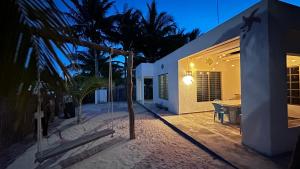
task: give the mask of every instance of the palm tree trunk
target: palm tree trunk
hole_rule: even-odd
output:
[[[135,121],[133,107],[132,92],[133,88],[132,77],[133,59],[133,53],[131,52],[128,57],[127,66],[127,101],[128,105],[129,119],[129,127],[130,139],[135,139]]]
[[[94,55],[95,69],[95,76],[98,77],[99,75],[98,67],[99,69],[98,63],[97,54],[96,50],[94,50],[93,55]]]

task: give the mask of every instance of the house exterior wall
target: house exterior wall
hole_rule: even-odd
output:
[[[277,2],[269,3],[268,1],[264,1],[258,11],[256,17],[259,17],[261,20],[260,24],[253,25],[251,30],[244,34],[244,38],[241,42],[241,59],[242,105],[242,129],[243,133],[242,138],[243,143],[267,155],[274,155],[289,151],[294,147],[297,135],[299,134],[299,129],[295,128],[291,129],[288,128],[287,106],[286,99],[287,94],[286,77],[286,54],[289,50],[289,40],[284,40],[290,26],[295,28],[295,24],[299,26],[298,22],[300,19],[299,8]],[[298,15],[291,14],[298,13]]]
[[[236,37],[240,35],[242,23],[243,19],[241,18],[245,15],[250,15],[253,10],[257,8],[261,4],[256,4],[244,12],[236,16],[230,20],[224,23],[211,31],[208,32],[200,37],[178,49],[161,59],[155,62],[153,66],[154,66],[154,100],[155,103],[163,104],[164,106],[168,107],[169,111],[175,114],[185,113],[180,110],[180,101],[179,94],[180,90],[179,85],[181,82],[182,77],[179,69],[178,68],[179,60],[186,57],[197,53],[205,49],[225,41]],[[158,96],[158,75],[163,74],[168,73],[169,82],[168,83],[169,95],[169,99],[167,100],[160,99]],[[162,64],[164,68],[162,70]]]
[[[183,113],[189,110],[181,105],[192,105],[180,99],[180,94],[188,90],[181,87],[182,83],[182,71],[179,66],[181,59],[190,56],[210,47],[232,38],[239,36],[241,37],[240,47],[241,51],[240,63],[241,65],[241,85],[242,107],[242,143],[264,154],[272,156],[291,150],[295,144],[297,136],[300,132],[299,128],[293,128],[289,129],[287,124],[286,81],[286,53],[300,53],[299,41],[300,35],[300,8],[273,0],[263,0],[257,4],[211,31],[203,35],[199,38],[180,48],[163,58],[153,63],[153,90],[154,102],[167,106],[170,112],[177,114]],[[168,73],[168,100],[163,100],[158,97],[158,75]],[[251,17],[247,25],[249,27],[242,31],[241,28],[245,23],[243,17],[248,17],[252,15],[260,20],[256,22],[251,22]],[[196,105],[194,109],[199,109]]]
[[[136,79],[136,100],[142,103],[144,103],[144,79],[147,78],[153,78],[153,64],[151,63],[142,63],[136,67],[135,75]]]

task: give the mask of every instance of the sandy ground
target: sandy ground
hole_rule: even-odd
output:
[[[7,169],[34,168],[62,168],[66,167],[72,169],[92,169],[99,168],[103,169],[134,168],[199,168],[209,168],[213,169],[218,168],[232,168],[220,160],[214,158],[179,135],[159,120],[155,118],[148,112],[140,106],[136,105],[134,107],[136,115],[136,140],[128,140],[128,115],[127,108],[125,103],[116,103],[114,106],[114,114],[107,113],[107,105],[103,104],[99,105],[83,105],[83,119],[80,125],[74,125],[74,119],[69,119],[65,121],[58,126],[53,131],[49,138],[43,139],[42,148],[46,149],[53,147],[68,141],[82,136],[88,134],[113,126],[115,131],[114,137],[108,136],[74,149],[68,152],[43,162],[42,164],[34,163],[36,150],[36,144],[28,149],[11,164]],[[74,157],[88,154],[98,146],[107,143],[119,137],[119,141],[112,145],[107,146],[100,152],[85,159],[79,158],[71,160]]]

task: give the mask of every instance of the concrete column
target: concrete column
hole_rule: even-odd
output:
[[[141,79],[137,77],[136,80],[136,100],[140,102],[141,100],[141,90],[142,92],[141,85],[142,87],[141,83]]]
[[[282,30],[279,25],[276,24],[276,18],[272,18],[270,14],[271,5],[269,0],[265,0],[254,16],[252,24],[248,32],[242,33],[241,38],[241,81],[242,103],[242,143],[262,153],[270,156],[282,153],[289,149],[288,141],[286,141],[287,125],[286,80],[286,56],[283,48],[281,42],[280,30]]]
[[[144,96],[144,77],[142,77],[141,80],[141,99],[143,105],[144,103],[144,99],[145,101]]]

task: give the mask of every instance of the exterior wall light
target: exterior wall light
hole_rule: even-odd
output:
[[[195,64],[192,62],[188,65],[192,68],[194,68]]]
[[[193,82],[192,71],[186,71],[186,72],[183,78],[183,82],[187,85],[191,85]]]

